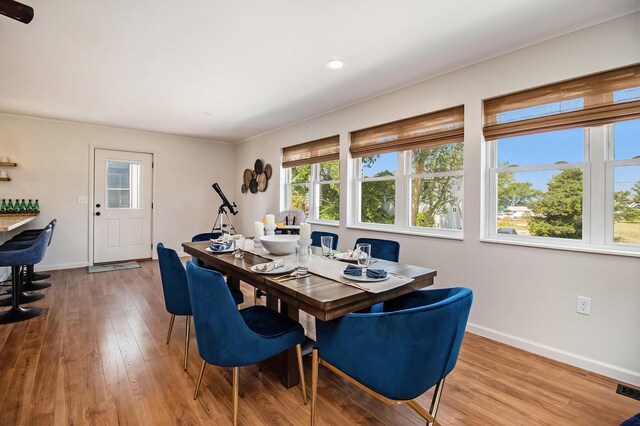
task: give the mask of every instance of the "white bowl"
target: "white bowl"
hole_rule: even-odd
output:
[[[298,235],[268,235],[260,237],[260,241],[262,242],[264,248],[269,252],[275,255],[286,255],[295,253],[296,248],[299,237]]]

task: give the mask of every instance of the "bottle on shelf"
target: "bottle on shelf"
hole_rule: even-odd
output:
[[[7,208],[6,201],[5,199],[2,199],[2,201],[0,205],[0,213],[5,213],[7,212]]]
[[[9,213],[15,213],[14,208],[14,206],[11,199],[8,199],[8,202],[6,208],[6,212]]]
[[[28,212],[32,212],[34,211],[34,207],[31,199],[29,199],[27,204],[26,207],[26,211]]]
[[[37,213],[39,213],[40,209],[39,205],[39,201],[37,198],[35,201],[34,207],[34,211]]]
[[[24,198],[23,200],[22,198],[20,205],[20,213],[25,213],[27,210],[27,205]]]

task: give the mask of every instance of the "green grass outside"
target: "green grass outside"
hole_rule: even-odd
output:
[[[640,244],[640,222],[618,222],[614,224],[614,242],[628,244]],[[510,219],[506,218],[501,220],[498,220],[497,225],[498,228],[513,228],[517,230],[518,235],[530,235],[527,226],[527,221],[522,218],[518,219]]]

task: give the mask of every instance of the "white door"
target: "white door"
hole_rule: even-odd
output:
[[[152,154],[132,152],[95,149],[94,182],[94,263],[150,258],[152,253],[151,240],[152,178]]]

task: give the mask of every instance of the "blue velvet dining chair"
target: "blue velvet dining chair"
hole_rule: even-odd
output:
[[[399,261],[400,244],[396,241],[370,238],[358,238],[354,246],[354,250],[357,244],[362,243],[367,243],[371,245],[371,257],[395,262]]]
[[[333,237],[332,244],[332,250],[337,250],[339,236],[334,233],[322,231],[313,231],[311,234],[312,246],[321,247],[321,236],[329,236]]]
[[[187,275],[199,354],[203,360],[201,371],[194,392],[194,400],[197,397],[207,363],[223,367],[232,367],[233,387],[233,424],[237,425],[239,381],[238,377],[239,367],[259,363],[295,346],[297,354],[299,372],[304,404],[307,403],[301,352],[301,344],[305,339],[304,330],[300,324],[279,313],[263,306],[254,306],[238,311],[235,307],[229,289],[220,273],[199,267],[190,261],[187,265]]]
[[[312,352],[311,424],[314,425],[318,378],[318,367],[320,363],[382,401],[393,404],[407,404],[427,420],[429,425],[434,424],[446,376],[453,370],[457,360],[472,302],[473,295],[470,289],[460,287],[447,289],[420,290],[384,303],[382,312],[364,312],[352,313],[328,322],[316,320],[316,331],[317,343]],[[434,386],[435,390],[430,410],[423,409],[414,399]]]

